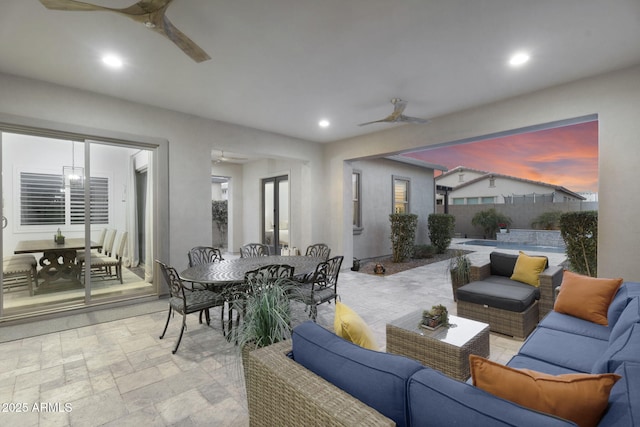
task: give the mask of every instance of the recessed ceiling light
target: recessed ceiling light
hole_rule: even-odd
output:
[[[325,128],[330,126],[330,122],[328,120],[324,119],[323,119],[318,122],[319,127]]]
[[[121,68],[123,64],[123,61],[118,57],[114,55],[110,54],[109,54],[102,57],[102,62],[106,65],[112,68]]]
[[[511,57],[509,61],[509,65],[514,66],[514,67],[522,65],[527,62],[528,62],[530,58],[529,54],[528,54],[524,52],[518,52]]]

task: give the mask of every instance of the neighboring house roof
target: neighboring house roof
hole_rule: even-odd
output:
[[[543,186],[553,190],[553,191],[565,193],[579,200],[586,200],[585,197],[564,187],[539,181],[537,181],[496,173],[484,171],[459,166],[446,173],[435,178],[436,182],[446,175],[450,175],[456,172],[465,171],[470,171],[478,173],[483,173],[483,175],[455,186],[453,188],[454,191],[487,179],[496,178],[500,178]]]
[[[456,166],[458,167],[453,168],[439,176],[435,178],[438,179],[455,174],[460,172],[467,171],[482,174],[490,174],[490,172],[461,166]]]

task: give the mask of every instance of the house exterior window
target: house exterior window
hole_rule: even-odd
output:
[[[393,213],[409,213],[409,188],[410,180],[407,178],[393,177]]]
[[[495,202],[495,197],[493,196],[489,196],[491,197],[482,197],[481,200],[481,204],[494,204]]]
[[[353,209],[353,225],[354,231],[361,231],[362,227],[362,211],[361,188],[361,171],[353,171],[352,176],[352,187]]]
[[[65,187],[63,175],[20,172],[20,222],[21,226],[40,225],[79,225],[84,224],[85,207],[84,200],[84,187]],[[109,224],[109,215],[108,178],[98,177],[90,177],[90,188],[91,224]]]
[[[469,197],[471,198],[467,198],[467,204],[470,205],[475,205],[479,204],[479,200],[478,197]]]
[[[453,198],[452,200],[452,204],[455,205],[464,205],[465,203],[465,199],[463,198]]]
[[[489,180],[489,187],[494,188],[495,186],[495,177],[490,177]]]
[[[458,178],[459,176],[459,182],[464,182],[464,173],[459,173]]]

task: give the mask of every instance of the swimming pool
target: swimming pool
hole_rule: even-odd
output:
[[[467,240],[458,244],[465,245],[472,245],[490,247],[495,247],[500,249],[523,250],[557,253],[565,253],[565,247],[544,246],[540,246],[521,243],[505,242],[501,242],[494,240],[483,240],[479,239],[477,240]]]

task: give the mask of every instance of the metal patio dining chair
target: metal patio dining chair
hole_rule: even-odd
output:
[[[306,250],[305,256],[316,257],[324,259],[325,261],[328,260],[331,250],[326,244],[322,243],[319,243],[308,246]]]
[[[189,266],[191,267],[196,265],[200,265],[214,262],[218,262],[224,260],[219,249],[211,247],[205,246],[196,246],[191,249],[188,253]]]
[[[268,246],[264,244],[258,243],[250,243],[245,245],[240,248],[240,254],[241,258],[247,258],[265,256],[270,256],[270,251]]]
[[[292,298],[302,302],[308,306],[309,310],[309,316],[315,323],[317,315],[317,306],[323,303],[329,303],[336,300],[338,295],[337,290],[338,277],[343,259],[343,256],[336,256],[324,262],[319,263],[309,282],[302,285],[293,293]]]
[[[189,267],[223,261],[224,260],[219,249],[206,246],[195,246],[188,253],[188,257]],[[218,288],[195,282],[193,282],[191,286],[195,289],[207,289],[220,295],[220,297],[224,299],[222,292],[222,289]],[[224,327],[225,324],[224,319],[224,300],[221,306],[221,322],[223,333],[226,337],[226,333]],[[199,318],[200,324],[202,321],[203,310],[200,314]]]
[[[205,310],[207,325],[210,324],[209,308],[217,307],[223,304],[224,300],[220,295],[205,289],[191,289],[185,286],[175,269],[157,260],[156,260],[162,271],[164,277],[170,290],[169,309],[167,320],[163,331],[159,338],[163,339],[173,312],[177,312],[183,315],[182,324],[180,334],[172,352],[174,355],[177,351],[186,328],[186,314],[197,313]]]

